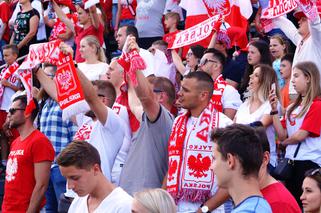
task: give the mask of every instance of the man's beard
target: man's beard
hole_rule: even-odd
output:
[[[95,113],[91,110],[87,112],[86,111],[85,116],[91,117],[89,118],[95,119],[96,118]]]

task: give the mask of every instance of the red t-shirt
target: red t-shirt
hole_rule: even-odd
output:
[[[52,145],[48,138],[39,131],[35,130],[25,139],[21,141],[20,137],[13,141],[10,152],[8,158],[6,173],[5,187],[4,192],[5,190],[2,208],[2,212],[12,212],[19,213],[26,212],[27,208],[28,208],[32,193],[36,183],[34,175],[34,164],[45,161],[53,161],[55,153]],[[45,198],[43,198],[41,208],[45,205]]]
[[[65,33],[66,33],[66,28],[67,28],[65,24],[59,19],[58,18],[52,29],[50,37],[49,36],[49,41],[52,41],[58,39],[58,35]],[[74,14],[69,14],[71,13],[67,14],[68,19],[70,19],[75,25],[77,21],[77,16]]]
[[[302,130],[308,131],[310,133],[309,136],[312,137],[320,137],[321,121],[321,98],[319,97],[317,98],[315,98],[306,115],[300,128]]]
[[[176,34],[180,32],[181,31],[177,30],[173,32],[170,32],[166,34],[163,36],[163,40],[168,43],[168,46],[171,46],[175,39]]]
[[[271,207],[273,213],[285,213],[283,212],[292,213],[301,213],[301,212],[300,208],[292,194],[286,189],[282,183],[278,182],[269,185],[261,190],[261,192],[263,196],[267,201]]]
[[[104,28],[102,24],[100,24],[98,28],[99,29],[96,29],[92,26],[91,26],[86,29],[83,28],[78,25],[75,25],[75,30],[76,34],[75,38],[76,48],[76,54],[75,59],[77,63],[83,62],[85,61],[81,56],[79,50],[80,46],[80,42],[85,36],[92,35],[96,36],[100,42],[101,45],[103,45],[104,40],[103,38]]]
[[[10,38],[9,36],[10,34],[9,25],[8,27],[8,22],[10,18],[12,13],[11,14],[10,4],[4,1],[3,0],[0,4],[0,19],[1,19],[3,23],[7,24],[7,26],[3,35],[2,39],[6,41],[7,42],[9,42]]]
[[[129,19],[135,19],[135,15],[134,17],[130,11],[128,4],[127,6],[127,1],[125,0],[126,4],[121,4],[122,9],[121,12],[120,20]],[[128,0],[128,1],[132,7],[133,10],[136,11],[137,3],[137,1],[135,0],[132,1],[132,4],[130,0]]]

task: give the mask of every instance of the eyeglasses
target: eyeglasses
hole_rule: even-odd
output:
[[[207,64],[209,62],[215,63],[219,63],[220,62],[209,59],[205,59],[200,61],[200,65],[203,66]]]
[[[193,55],[195,55],[191,52],[188,52],[186,56],[191,57]]]
[[[9,112],[12,116],[16,111],[20,110],[24,111],[26,109],[24,108],[11,108],[10,107]]]

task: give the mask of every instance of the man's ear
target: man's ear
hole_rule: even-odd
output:
[[[227,156],[227,162],[230,169],[233,170],[234,169],[236,164],[236,160],[237,160],[235,156],[230,153],[228,153]]]

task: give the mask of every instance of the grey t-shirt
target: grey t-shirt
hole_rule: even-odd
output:
[[[136,17],[136,23],[135,25],[138,31],[139,35],[140,38],[151,37],[160,37],[164,35],[164,32],[162,23],[162,19],[163,13],[165,6],[165,0],[137,0]]]
[[[124,189],[128,193],[132,195],[136,192],[143,190],[145,188],[157,188],[161,187],[163,180],[168,168],[168,142],[173,122],[173,118],[169,111],[168,111],[162,106],[161,106],[158,118],[153,123],[149,121],[145,113],[144,113],[140,128],[136,135],[133,137],[130,149],[120,177],[120,187]]]

